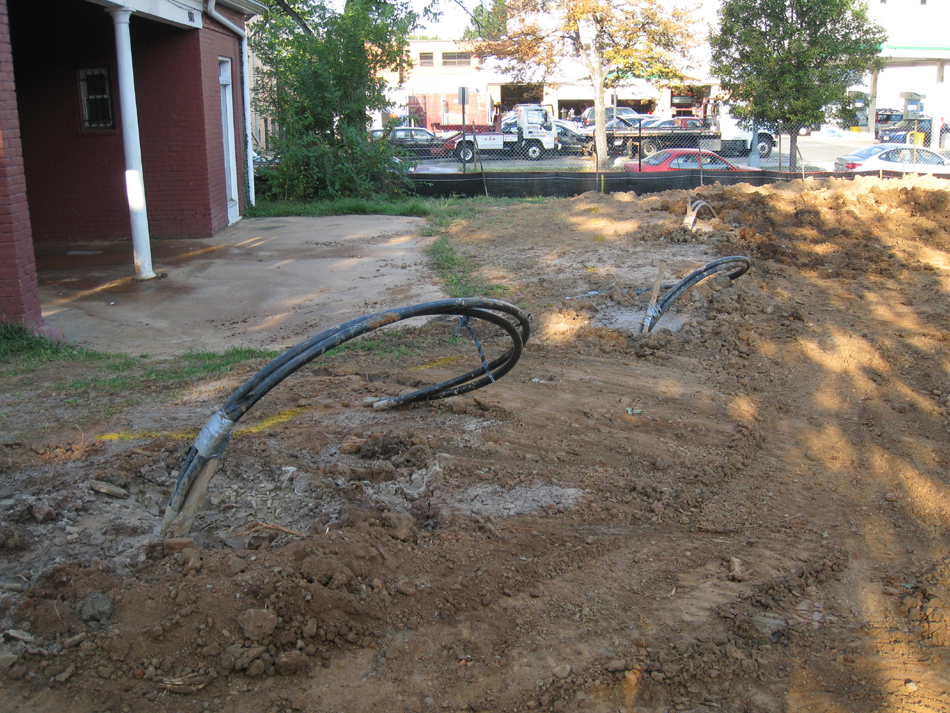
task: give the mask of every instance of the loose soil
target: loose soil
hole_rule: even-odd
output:
[[[189,539],[162,541],[157,535],[171,484],[196,431],[258,364],[175,394],[147,390],[74,399],[58,384],[84,367],[68,363],[3,380],[0,443],[0,709],[39,711],[593,711],[950,711],[950,419],[950,232],[950,196],[945,183],[927,178],[887,181],[859,178],[755,186],[715,186],[648,196],[591,194],[484,211],[452,226],[450,237],[502,297],[533,315],[532,336],[516,369],[496,383],[464,396],[388,411],[366,408],[363,401],[450,378],[480,363],[468,332],[445,319],[391,330],[358,347],[326,355],[277,386],[239,425]],[[674,281],[724,255],[748,255],[754,266],[734,281],[717,274],[683,296],[648,336],[638,330],[658,271]],[[479,322],[474,327],[487,357],[507,349],[506,340]],[[693,230],[683,225],[688,206],[706,200]]]

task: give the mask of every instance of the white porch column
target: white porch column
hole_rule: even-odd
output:
[[[112,9],[108,11],[113,18],[115,33],[119,88],[119,99],[126,170],[125,174],[131,224],[133,249],[136,278],[144,280],[156,277],[152,265],[139,133],[129,24],[131,11],[127,9]]]

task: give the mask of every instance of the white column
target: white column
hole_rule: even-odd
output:
[[[877,105],[878,83],[880,70],[875,69],[872,74],[870,88],[868,115],[868,130],[872,139],[876,138],[877,125],[876,120]]]
[[[125,174],[131,224],[136,279],[150,279],[156,277],[152,265],[139,133],[129,23],[131,11],[127,9],[108,10],[114,22],[118,71],[120,111],[126,170]]]
[[[931,148],[938,150],[942,148],[941,144],[942,134],[939,132],[943,121],[947,121],[950,110],[950,104],[947,87],[944,81],[945,69],[945,61],[941,60],[937,62],[936,73],[936,78],[937,90],[934,105],[934,110],[930,112],[932,119],[931,128],[932,126]]]

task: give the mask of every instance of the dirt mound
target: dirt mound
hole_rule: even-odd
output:
[[[859,178],[750,187],[714,185],[650,196],[587,194],[485,213],[451,227],[451,236],[501,294],[533,315],[533,334],[521,362],[500,382],[465,396],[386,412],[364,407],[364,398],[397,394],[462,373],[481,363],[471,340],[446,321],[408,327],[372,345],[327,355],[274,390],[240,423],[188,540],[157,539],[162,509],[194,433],[251,369],[170,399],[151,392],[129,407],[116,395],[77,405],[61,384],[68,366],[6,379],[0,474],[1,699],[4,710],[457,711],[805,711],[943,710],[950,706],[948,494],[950,205],[945,183],[928,177],[893,181]],[[639,331],[658,272],[672,283],[723,255],[748,255],[753,268],[733,281],[719,273],[682,295],[649,335]],[[508,344],[483,324],[475,327],[489,358]],[[708,204],[692,228],[683,221],[698,198]]]

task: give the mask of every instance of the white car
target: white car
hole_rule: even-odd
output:
[[[906,145],[880,144],[867,147],[836,159],[835,172],[854,171],[890,171],[944,175],[950,175],[950,157],[926,148]]]

